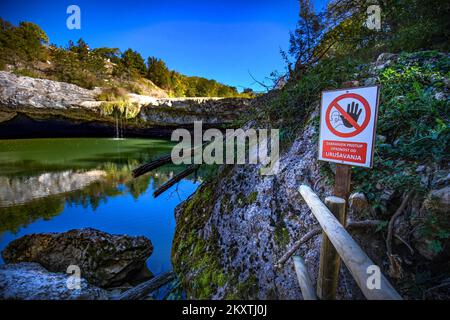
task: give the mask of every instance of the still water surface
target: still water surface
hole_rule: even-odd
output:
[[[184,180],[155,199],[152,194],[154,190],[184,168],[176,166],[164,166],[141,178],[132,179],[130,171],[138,165],[169,153],[172,143],[157,139],[122,139],[76,138],[74,139],[46,139],[0,140],[0,252],[12,240],[30,233],[53,232],[62,232],[77,228],[91,227],[114,234],[145,235],[153,242],[154,250],[147,263],[152,273],[157,274],[172,269],[170,259],[171,245],[175,228],[174,208],[196,190],[200,178],[193,177]]]

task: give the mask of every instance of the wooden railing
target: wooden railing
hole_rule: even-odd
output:
[[[368,278],[373,276],[373,266],[377,267],[356,242],[344,227],[346,221],[342,221],[345,217],[345,200],[337,197],[327,197],[324,204],[309,186],[303,185],[299,187],[299,191],[323,230],[322,237],[319,272],[317,284],[317,296],[321,299],[331,299],[335,298],[340,265],[342,259],[366,298],[372,300],[401,300],[401,297],[381,272],[379,273],[378,286],[374,287],[368,284]],[[315,299],[314,290],[303,259],[294,256],[294,265],[304,299]]]

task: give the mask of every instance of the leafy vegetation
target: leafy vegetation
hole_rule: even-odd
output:
[[[49,40],[45,32],[36,25],[29,22],[22,22],[16,27],[0,18],[0,66],[3,67],[7,64],[11,64],[14,68],[18,68],[23,64],[25,68],[29,67],[35,62],[44,60],[48,57],[48,53],[44,46]]]
[[[291,33],[289,51],[282,53],[288,63],[288,68],[290,77],[298,80],[308,69],[323,59],[349,56],[363,58],[369,61],[382,52],[396,52],[429,49],[448,50],[449,45],[448,40],[449,21],[448,14],[450,7],[450,3],[437,0],[424,1],[418,0],[386,0],[378,1],[381,17],[381,29],[368,28],[366,22],[369,3],[365,0],[333,0],[329,2],[327,8],[320,12],[315,11],[310,0],[299,0],[300,6],[299,20],[296,30]],[[292,57],[294,62],[289,61]]]
[[[304,126],[304,120],[318,104],[320,100],[320,94],[322,90],[338,88],[341,84],[349,79],[349,75],[355,72],[360,60],[348,58],[341,58],[339,59],[328,59],[308,69],[302,76],[301,80],[288,83],[281,91],[266,103],[262,113],[259,114],[260,120],[276,128],[280,128],[281,142],[283,146],[287,146],[297,137],[299,132]]]
[[[102,88],[101,92],[97,96],[97,100],[102,101],[128,101],[128,97],[127,92],[123,88],[117,87],[105,87],[107,88]]]
[[[269,98],[259,116],[259,120],[281,130],[281,145],[287,147],[298,135],[305,124],[304,119],[317,107],[322,90],[339,88],[347,81],[367,78],[367,64],[375,60],[381,52],[398,52],[438,48],[444,50],[449,48],[446,36],[448,28],[448,20],[442,18],[448,10],[449,5],[436,1],[433,10],[429,10],[429,5],[421,1],[385,0],[380,3],[382,24],[382,30],[369,30],[363,23],[366,17],[367,1],[354,1],[340,0],[332,1],[323,12],[315,12],[310,1],[300,0],[300,13],[297,28],[291,34],[289,52],[282,52],[287,62],[289,81],[283,89]],[[430,100],[434,98],[428,89],[424,88],[423,77],[431,77],[434,72],[439,69],[440,74],[433,76],[440,81],[432,80],[434,85],[443,86],[443,77],[448,76],[446,62],[437,62],[445,65],[426,66],[420,75],[416,74],[419,79],[411,79],[417,71],[413,66],[405,72],[394,69],[387,70],[380,78],[382,84],[389,84],[389,87],[382,87],[383,101],[396,98],[404,93],[410,92],[400,104],[404,107],[391,108],[393,104],[398,105],[394,99],[380,109],[382,116],[380,127],[383,131],[385,126],[396,126],[396,120],[408,105],[419,103],[417,108],[428,109]],[[420,159],[421,147],[425,145],[429,147],[428,141],[431,137],[426,138],[421,130],[415,137],[421,141],[408,140],[401,150],[396,149],[399,157],[413,151],[405,149],[415,148],[416,154]],[[435,121],[443,121],[442,110],[445,101],[438,102],[434,101],[432,110],[424,115],[428,119],[421,128],[425,130],[438,111],[441,116]],[[399,127],[394,128],[397,133],[410,127],[419,111],[415,113],[408,113],[406,121]],[[433,122],[434,135],[445,129],[445,122]],[[439,144],[443,141],[436,141],[433,147],[441,150],[434,154],[441,156],[445,145]],[[421,22],[432,27],[426,28],[420,26]],[[406,81],[408,88],[402,86]],[[435,56],[436,61],[443,60]],[[424,54],[433,55],[432,51]],[[311,119],[317,124],[317,119]],[[414,36],[417,40],[411,41]]]
[[[377,202],[384,188],[388,187],[399,192],[414,191],[424,191],[425,186],[420,181],[420,175],[416,171],[417,165],[433,163],[440,164],[447,163],[450,159],[446,148],[450,142],[450,133],[448,107],[448,101],[437,99],[435,90],[444,79],[449,76],[450,66],[450,57],[434,52],[424,52],[417,54],[403,54],[396,64],[385,69],[380,74],[380,79],[382,86],[378,125],[378,133],[384,137],[377,140],[376,145],[375,170],[362,170],[356,169],[358,187],[368,195],[369,199]],[[376,202],[377,207],[382,205]]]
[[[149,79],[157,85],[167,91],[173,96],[189,96],[212,97],[234,97],[238,96],[243,97],[253,97],[253,94],[248,90],[239,95],[236,88],[218,83],[217,81],[198,77],[192,77],[186,76],[168,68],[164,61],[155,57],[148,57],[148,63],[147,78]]]

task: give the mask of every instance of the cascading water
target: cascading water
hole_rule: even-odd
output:
[[[112,113],[114,114],[115,122],[115,135],[114,139],[117,140],[124,139],[123,126],[122,115],[120,111],[118,110],[116,110]]]

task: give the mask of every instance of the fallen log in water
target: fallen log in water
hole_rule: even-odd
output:
[[[184,178],[193,173],[199,168],[199,165],[191,165],[185,170],[180,173],[171,179],[159,188],[155,190],[153,194],[155,198],[157,197],[175,184],[180,181]]]
[[[147,173],[164,165],[172,162],[172,155],[170,154],[161,157],[146,164],[140,166],[133,170],[132,173],[133,177],[136,178],[141,176]],[[191,158],[194,157],[197,153],[202,152],[202,148],[208,144],[204,144],[200,146],[196,146],[192,148],[183,156],[179,159]]]
[[[148,294],[156,290],[167,283],[175,279],[175,273],[171,271],[157,276],[130,289],[121,294],[118,298],[118,300],[136,300],[140,299],[144,297]]]

